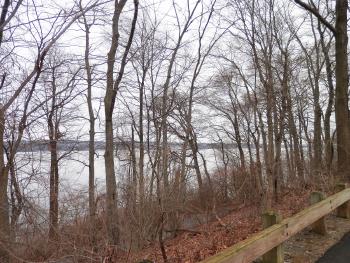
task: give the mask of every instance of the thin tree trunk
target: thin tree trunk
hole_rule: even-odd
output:
[[[298,132],[296,126],[294,119],[294,116],[292,110],[292,102],[289,94],[287,98],[288,119],[289,128],[293,143],[294,152],[293,153],[298,177],[303,180],[305,179],[304,176],[304,168],[301,157],[301,153],[300,153],[303,149],[300,148]]]
[[[49,194],[50,199],[49,204],[49,241],[53,241],[57,240],[58,236],[58,165],[57,146],[57,142],[55,136],[54,137],[55,132],[55,128],[52,119],[53,118],[49,118],[48,122],[50,137],[49,147],[50,155],[50,196]]]
[[[52,95],[50,108],[48,110],[48,120],[47,118],[49,141],[50,163],[50,172],[49,179],[50,183],[49,206],[49,241],[56,241],[58,237],[58,174],[58,156],[57,149],[58,129],[58,125],[55,121],[56,110],[56,93],[57,89],[56,85],[55,68],[54,66],[51,73],[52,77],[51,83],[52,81]]]
[[[144,83],[146,75],[146,72],[144,72],[142,79],[141,85],[139,91],[139,104],[140,102],[139,109],[139,138],[140,142],[139,145],[139,186],[140,204],[140,208],[143,209],[145,197],[145,192],[144,171],[144,155],[145,153],[144,140],[143,113],[143,107],[144,103],[143,99],[144,93]]]
[[[192,130],[189,142],[190,147],[192,151],[192,156],[193,158],[195,171],[198,185],[199,194],[201,205],[204,209],[206,203],[202,177],[199,164],[198,155],[198,148],[196,134]]]
[[[314,92],[314,133],[313,150],[314,154],[313,163],[313,173],[318,176],[321,172],[322,166],[322,143],[321,134],[322,136],[321,129],[322,129],[321,125],[321,121],[322,111],[320,105],[319,99],[320,95],[319,87],[319,83],[318,79],[315,79]],[[318,178],[319,176],[315,177]]]
[[[329,45],[330,43],[326,46],[324,38],[324,33],[321,29],[321,24],[318,20],[318,31],[320,35],[320,39],[323,55],[324,53],[325,61],[327,78],[328,88],[329,89],[328,94],[328,102],[326,110],[324,119],[325,143],[325,158],[326,168],[329,175],[331,173],[332,161],[332,147],[331,130],[331,126],[330,124],[331,120],[331,116],[334,103],[334,92],[333,75],[332,68],[329,55]]]
[[[85,69],[87,77],[87,101],[89,116],[89,167],[89,185],[88,189],[89,197],[89,227],[90,241],[94,251],[97,249],[96,245],[96,233],[95,228],[96,221],[95,216],[96,216],[95,193],[95,131],[95,117],[93,109],[92,100],[92,70],[89,57],[90,53],[90,27],[87,22],[85,14],[84,13],[83,18],[85,29]]]

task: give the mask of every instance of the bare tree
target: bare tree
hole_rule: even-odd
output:
[[[31,86],[31,91],[27,97],[27,102],[25,105],[29,104],[35,89],[37,81],[43,69],[43,63],[47,54],[52,47],[82,14],[81,12],[76,13],[73,9],[65,13],[67,14],[62,17],[60,11],[53,17],[45,19],[53,22],[52,30],[44,31],[41,24],[43,19],[35,19],[28,23],[37,28],[36,33],[31,35],[35,44],[36,54],[30,70],[26,70],[27,72],[24,77],[16,81],[16,87],[12,87],[10,92],[4,88],[5,83],[12,80],[10,69],[2,74],[1,89],[7,94],[2,99],[0,110],[0,172],[0,231],[2,239],[2,244],[8,245],[8,238],[10,234],[10,228],[8,202],[8,181],[9,171],[14,162],[9,161],[5,164],[3,148],[5,147],[4,142],[4,137],[6,114],[9,109],[20,95],[25,91],[28,86]],[[7,27],[11,21],[13,21],[16,13],[21,7],[23,1],[18,1],[11,12],[9,13],[9,8],[12,1],[6,1],[2,7],[1,18],[1,46],[3,43],[3,37],[8,33]],[[0,258],[2,262],[9,262],[9,248],[2,245],[0,251]],[[21,28],[22,24],[19,22],[18,24],[14,23],[11,27],[11,31]],[[10,54],[1,54],[1,61],[8,59]],[[85,7],[83,12],[86,12],[96,4],[92,2],[92,5]],[[27,118],[23,114],[23,127],[25,127]],[[20,135],[17,140],[16,145],[20,144],[22,138]],[[38,11],[34,3],[34,15]],[[9,160],[13,159],[16,152],[13,152],[13,156]],[[22,23],[26,26],[27,23]],[[14,34],[12,31],[10,35]]]
[[[97,118],[97,113],[94,112],[93,101],[93,65],[91,65],[91,58],[90,60],[91,53],[90,32],[92,27],[95,23],[97,19],[95,12],[90,22],[88,19],[87,14],[84,13],[82,17],[83,29],[85,33],[85,47],[84,58],[86,77],[87,92],[86,96],[89,116],[89,160],[88,164],[89,174],[89,209],[90,239],[94,250],[96,250],[96,233],[95,229],[96,220],[95,187],[95,132],[95,122]],[[81,11],[83,10],[82,1],[80,1],[79,4]]]
[[[335,74],[336,78],[335,97],[335,113],[337,137],[337,171],[339,176],[345,178],[350,165],[348,161],[350,150],[350,124],[348,104],[348,71],[347,50],[348,37],[347,36],[347,20],[348,0],[337,0],[335,8],[336,18],[335,26],[332,25],[319,11],[313,1],[308,4],[300,0],[295,0],[296,3],[312,14],[330,31],[334,34],[335,40],[335,51],[336,57]]]
[[[117,76],[118,77],[114,78],[114,70],[116,59],[116,53],[119,46],[120,37],[119,26],[121,15],[127,1],[128,0],[116,1],[114,3],[114,12],[112,22],[112,42],[107,57],[107,69],[106,78],[107,76],[106,92],[104,100],[105,106],[105,134],[106,138],[105,155],[106,185],[106,192],[107,196],[106,205],[107,218],[106,218],[109,243],[112,245],[117,245],[119,241],[118,218],[117,188],[115,175],[114,160],[113,113],[117,94],[120,88],[120,84],[122,80],[129,52],[132,42],[135,30],[138,12],[138,7],[139,3],[138,0],[134,0],[134,13],[127,43],[123,52],[122,58]]]
[[[72,59],[70,57],[64,58],[65,55],[57,49],[53,49],[49,55],[46,67],[47,67],[46,71],[42,74],[43,80],[45,101],[48,101],[43,105],[43,110],[46,118],[48,130],[48,146],[50,154],[50,171],[49,218],[49,237],[50,241],[56,241],[59,235],[58,230],[59,206],[59,162],[63,160],[74,148],[66,152],[64,151],[59,154],[58,143],[64,138],[67,131],[67,119],[74,120],[73,110],[68,108],[72,102],[78,95],[80,93],[76,85],[81,68],[79,67],[75,69],[68,66]]]

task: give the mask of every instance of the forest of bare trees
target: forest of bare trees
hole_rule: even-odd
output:
[[[348,0],[144,0],[1,0],[0,31],[0,263],[33,262],[132,262],[133,255],[152,245],[158,249],[162,262],[170,262],[165,242],[191,229],[212,219],[219,220],[226,204],[238,206],[252,204],[262,211],[271,209],[287,191],[297,191],[310,188],[328,190],[338,182],[350,181],[350,121],[348,99]]]

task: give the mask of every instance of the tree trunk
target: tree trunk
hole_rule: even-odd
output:
[[[336,24],[335,28],[336,50],[336,64],[335,68],[336,76],[335,105],[335,112],[337,135],[338,175],[343,178],[348,177],[349,179],[350,161],[349,162],[350,155],[350,126],[349,121],[348,98],[348,61],[347,46],[348,42],[347,29],[347,20],[348,0],[336,0]]]
[[[106,182],[106,220],[108,237],[110,245],[117,245],[119,241],[118,216],[117,207],[117,191],[115,174],[114,163],[114,155],[113,157],[114,149],[113,130],[112,115],[110,111],[106,108],[105,114],[106,118],[105,131],[106,142],[104,159],[105,157]]]
[[[4,156],[4,140],[5,120],[5,116],[4,118],[5,113],[1,105],[0,112],[0,240],[2,243],[0,246],[0,262],[7,263],[10,261],[8,250],[8,243],[10,236],[10,231],[9,212],[7,191],[8,185],[8,170],[5,165]]]
[[[199,165],[198,154],[198,150],[197,139],[195,134],[193,130],[192,131],[190,137],[189,144],[192,151],[193,160],[194,162],[194,166],[196,174],[198,186],[199,196],[202,208],[203,207],[204,209],[206,202],[205,195],[203,186],[203,182],[201,173]]]
[[[49,206],[49,241],[53,241],[57,240],[58,234],[58,168],[57,145],[57,141],[52,136],[49,143],[50,157],[50,192],[49,199],[50,197]],[[53,131],[52,129],[49,123],[49,128]]]
[[[304,166],[301,157],[301,151],[303,150],[300,146],[299,141],[299,137],[295,122],[294,117],[292,110],[292,102],[289,94],[287,98],[288,119],[288,124],[290,132],[292,139],[294,151],[293,153],[294,157],[294,162],[296,167],[298,178],[304,180]]]
[[[331,127],[330,123],[331,121],[331,117],[334,101],[334,92],[333,77],[332,68],[329,55],[329,47],[325,45],[324,36],[322,31],[320,27],[320,22],[318,22],[318,29],[320,36],[322,51],[324,55],[325,59],[326,70],[328,87],[329,90],[328,95],[328,102],[326,110],[324,119],[325,143],[325,157],[326,169],[329,175],[331,173],[332,161],[332,146],[331,131]]]
[[[48,126],[49,140],[50,164],[50,169],[49,180],[50,184],[49,205],[49,240],[53,241],[57,240],[58,236],[58,181],[59,183],[58,174],[58,161],[57,146],[58,130],[58,126],[54,120],[55,116],[56,104],[56,92],[55,75],[55,71],[53,68],[52,75],[52,93],[51,108],[49,109],[47,122]]]
[[[139,160],[139,186],[140,204],[140,208],[143,209],[145,197],[145,192],[144,173],[144,155],[145,153],[144,140],[143,113],[143,108],[144,102],[143,103],[144,89],[144,85],[146,74],[146,72],[143,73],[141,85],[139,91],[139,104],[140,102],[139,109]]]
[[[138,12],[138,0],[134,0],[134,12],[130,31],[127,44],[125,47],[118,74],[116,79],[114,81],[114,66],[116,58],[116,54],[119,44],[119,39],[120,35],[119,30],[119,20],[123,9],[127,0],[122,0],[120,1],[114,0],[114,12],[112,20],[112,41],[107,56],[107,69],[106,76],[107,80],[106,87],[106,91],[104,99],[105,119],[105,156],[104,154],[105,161],[106,183],[106,219],[108,239],[109,244],[114,246],[118,244],[119,240],[118,217],[117,192],[117,187],[115,175],[114,158],[113,154],[114,150],[113,121],[113,113],[115,105],[116,97],[118,91],[124,74],[125,67],[127,63],[127,58],[132,42],[135,30]]]
[[[318,178],[322,168],[322,143],[321,134],[322,136],[321,129],[322,129],[321,124],[322,108],[321,110],[319,99],[320,94],[319,87],[319,82],[318,78],[315,79],[314,92],[314,133],[313,150],[314,154],[313,163],[312,168],[313,166],[313,172],[317,177],[315,178]]]
[[[90,28],[86,20],[85,14],[83,16],[84,23],[85,29],[85,67],[87,78],[87,101],[89,116],[89,167],[89,186],[88,190],[89,196],[89,227],[90,241],[94,251],[96,251],[96,230],[95,223],[96,219],[95,192],[95,130],[95,116],[93,111],[92,98],[92,70],[90,65],[90,61],[89,57],[90,53],[90,38],[89,36],[90,32]]]

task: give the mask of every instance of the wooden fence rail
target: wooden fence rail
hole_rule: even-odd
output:
[[[302,211],[289,218],[283,220],[267,228],[251,237],[236,244],[201,262],[204,263],[249,263],[257,259],[277,247],[285,241],[308,226],[314,224],[316,221],[316,229],[317,227],[317,223],[324,221],[322,218],[334,210],[338,208],[337,216],[349,218],[349,210],[350,188],[347,188],[345,184],[339,184],[337,188],[339,192],[323,200],[318,202]],[[277,259],[275,262],[284,262]]]

